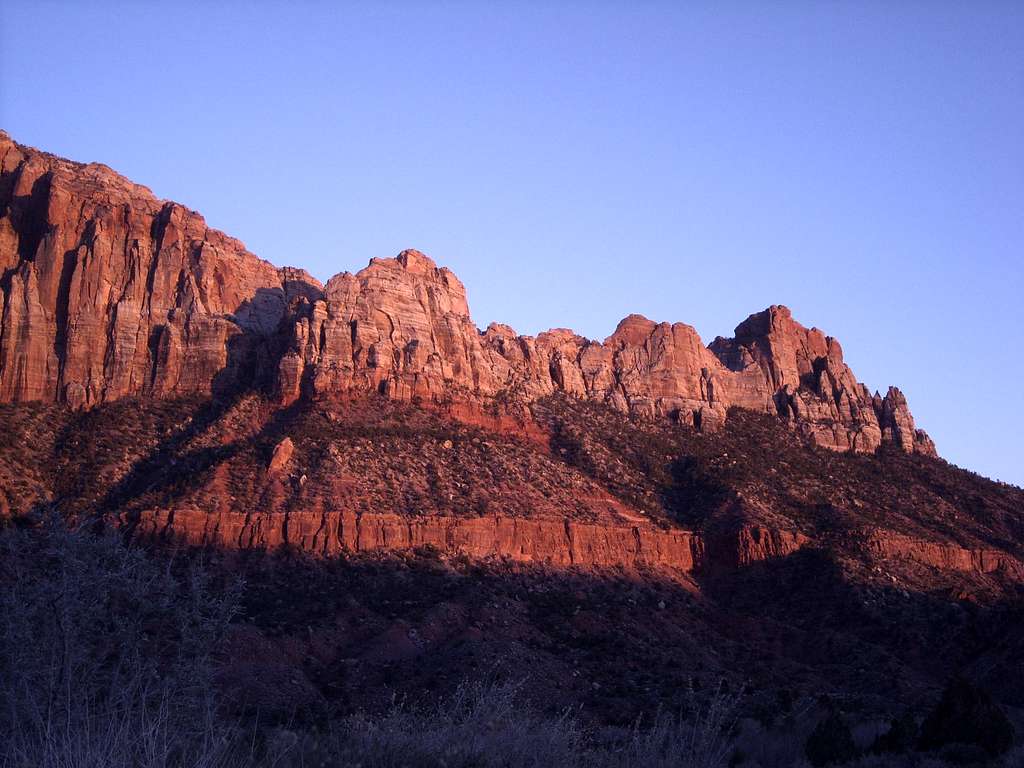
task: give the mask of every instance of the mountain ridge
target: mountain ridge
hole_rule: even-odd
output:
[[[818,444],[839,450],[872,451],[884,443],[932,456],[936,450],[927,435],[918,429],[900,390],[871,394],[844,362],[839,341],[797,323],[787,308],[775,305],[742,321],[733,340],[719,337],[706,347],[691,326],[628,315],[604,342],[586,339],[565,328],[525,337],[496,322],[481,331],[471,319],[464,286],[453,273],[412,248],[393,259],[374,259],[358,273],[340,272],[323,285],[302,269],[275,266],[251,254],[239,240],[207,227],[199,213],[163,200],[100,163],[81,164],[21,145],[0,132],[0,401],[61,402],[78,409],[132,395],[169,396],[211,393],[255,385],[274,392],[283,405],[302,397],[375,390],[398,399],[421,399],[482,409],[498,407],[521,417],[528,402],[557,391],[602,402],[642,417],[670,417],[709,431],[720,427],[731,405],[778,414]]]

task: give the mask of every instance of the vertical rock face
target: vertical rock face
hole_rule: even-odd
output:
[[[344,390],[378,390],[405,400],[415,395],[441,395],[461,389],[467,394],[495,390],[490,379],[480,380],[489,373],[481,364],[482,351],[478,331],[470,319],[464,286],[448,269],[438,269],[432,261],[416,251],[405,251],[395,259],[374,259],[367,268],[357,274],[343,273],[328,281],[323,297],[307,304],[305,314],[295,320],[290,351],[280,361],[279,387],[284,400],[298,398],[304,385],[319,393]]]
[[[591,341],[562,328],[528,338],[496,323],[480,333],[470,317],[465,289],[455,275],[416,250],[406,250],[395,259],[374,259],[362,272],[338,274],[323,287],[302,270],[276,268],[247,252],[240,242],[207,227],[201,216],[174,203],[164,202],[100,164],[81,165],[21,146],[0,132],[0,401],[43,400],[83,407],[133,394],[160,396],[197,393],[270,379],[282,402],[331,393],[377,390],[398,399],[422,398],[442,402],[523,404],[556,391],[607,403],[620,410],[647,417],[673,417],[707,430],[721,424],[732,405],[773,413],[791,421],[817,443],[834,449],[871,451],[887,441],[909,452],[935,453],[933,444],[915,426],[903,395],[894,387],[884,396],[869,393],[844,362],[838,341],[797,323],[785,307],[774,306],[741,322],[733,339],[718,338],[706,348],[693,327],[628,316],[604,342]]]
[[[97,164],[81,165],[17,145],[0,132],[0,401],[61,401],[76,408],[139,393],[172,394],[207,392],[241,374],[255,340],[275,332],[292,295],[319,289],[314,280],[296,270],[280,270],[248,253],[240,242],[207,227],[201,216],[176,204],[157,200],[148,190]]]

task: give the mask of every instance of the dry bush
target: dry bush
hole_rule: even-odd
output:
[[[211,590],[200,570],[192,568],[178,574],[138,549],[126,547],[116,535],[69,530],[54,517],[35,530],[7,528],[0,532],[0,579],[5,585],[0,597],[0,763],[6,766],[81,768],[119,765],[156,766],[211,766],[225,764],[231,730],[219,722],[213,682],[215,649],[235,610],[237,595],[234,589]]]
[[[327,735],[295,734],[277,739],[278,749],[268,759],[280,766],[323,765],[370,768],[571,768],[578,766],[604,768],[725,768],[731,756],[741,697],[720,687],[704,702],[693,700],[687,714],[657,716],[648,727],[639,723],[632,729],[600,744],[570,713],[543,716],[521,705],[519,695],[520,685],[505,683],[463,684],[453,696],[428,709],[408,710],[398,707],[381,717],[354,716],[335,723]]]
[[[581,765],[582,737],[578,724],[570,715],[543,717],[519,706],[517,685],[506,683],[483,683],[461,685],[453,696],[428,709],[411,711],[398,707],[380,717],[354,716],[336,723],[327,738],[306,738],[306,745],[288,755],[289,765],[320,764],[369,768],[401,768],[405,766],[448,768],[483,768],[490,766],[509,768],[542,768]]]
[[[687,714],[658,716],[649,729],[635,728],[621,752],[608,764],[618,766],[643,766],[651,768],[724,768],[732,754],[741,708],[742,691],[730,692],[722,682],[706,701],[698,702],[691,693],[689,710]]]

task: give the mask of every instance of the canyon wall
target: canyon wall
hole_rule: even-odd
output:
[[[133,184],[103,165],[74,163],[18,145],[0,132],[0,401],[59,401],[75,407],[88,406],[133,394],[171,394],[206,393],[251,375],[264,350],[252,342],[275,333],[291,298],[306,291],[319,292],[319,284],[300,270],[278,269],[248,253],[240,242],[206,226],[202,216],[177,204],[157,200],[147,188]]]
[[[628,316],[604,342],[591,341],[562,328],[528,338],[495,323],[481,333],[470,317],[465,289],[456,276],[413,249],[393,259],[375,259],[358,274],[340,273],[323,286],[301,269],[277,268],[249,253],[240,242],[206,226],[200,214],[162,200],[103,165],[75,163],[17,144],[0,131],[0,402],[40,401],[87,407],[129,395],[170,396],[256,386],[272,388],[283,404],[300,398],[373,390],[401,399],[421,398],[445,404],[514,409],[554,391],[596,400],[639,416],[676,418],[704,430],[719,426],[732,405],[780,415],[822,446],[870,452],[888,441],[908,452],[935,453],[931,441],[915,425],[903,395],[893,387],[883,396],[858,383],[835,339],[796,323],[786,307],[774,306],[741,322],[733,339],[719,338],[706,347],[692,327]]]

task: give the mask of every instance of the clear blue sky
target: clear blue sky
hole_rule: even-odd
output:
[[[1020,339],[1024,283],[1024,2],[750,3],[365,3],[95,3],[4,0],[0,8],[0,122],[17,140],[83,161],[102,161],[164,196],[189,205],[273,263],[303,266],[322,278],[412,246],[423,250],[463,278],[478,325],[499,319],[528,334],[559,325],[603,339],[628,312],[693,324],[708,342],[769,303],[787,303],[801,321],[839,337],[858,376],[874,389],[897,383],[946,458],[990,476],[1024,484],[1024,354]]]

